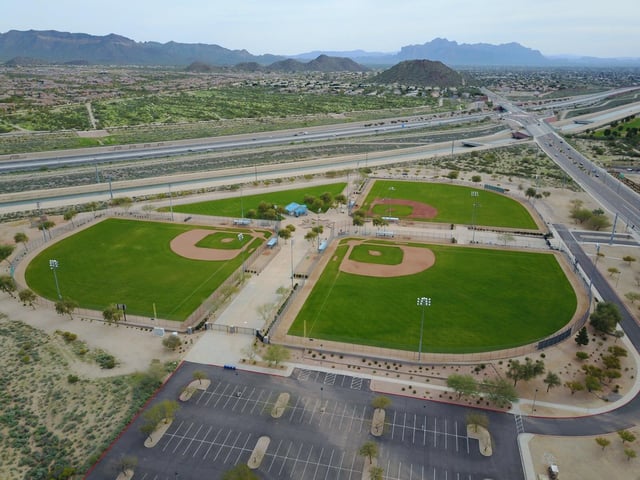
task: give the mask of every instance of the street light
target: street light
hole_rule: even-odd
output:
[[[58,260],[52,259],[49,262],[50,269],[52,270],[56,287],[57,295],[59,300],[62,300],[62,296],[60,290],[58,281],[56,271],[59,266]]]
[[[472,220],[472,243],[475,243],[475,233],[476,213],[476,209],[478,205],[478,201],[477,200],[479,196],[479,194],[476,190],[471,192],[471,196],[473,199]]]
[[[532,413],[536,412],[535,411],[535,406],[537,394],[538,393],[538,389],[536,387],[534,394],[533,402],[532,407]]]
[[[423,340],[423,329],[424,325],[425,307],[430,306],[431,304],[431,297],[417,297],[417,306],[421,306],[422,308],[421,324],[420,329],[419,348],[418,357],[418,361],[420,361],[421,357],[422,346]]]

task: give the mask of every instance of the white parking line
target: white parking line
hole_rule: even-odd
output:
[[[447,432],[447,420],[445,417],[444,422],[444,435],[445,445],[445,449],[447,449],[447,441],[448,437]]]
[[[434,417],[434,447],[437,447],[437,417]],[[434,479],[435,477],[435,468],[434,470]]]
[[[232,430],[231,429],[223,441],[220,445],[220,447],[216,455],[213,460],[214,463],[217,459],[217,458],[221,452],[225,445],[227,445],[227,441],[232,432]]]
[[[298,397],[294,406],[292,407],[291,412],[289,419],[291,422],[296,411],[297,406],[300,401],[300,398]]]
[[[203,460],[205,460],[209,453],[209,452],[215,443],[222,430],[219,430],[212,442],[211,442],[207,451],[203,457]]]
[[[185,437],[191,429],[193,427],[193,423],[191,423],[184,434],[183,434],[177,444],[174,448],[172,452],[174,454],[182,442],[185,438]],[[179,430],[176,430],[176,434],[177,432]]]
[[[244,405],[240,412],[240,413],[244,413],[245,408],[248,406],[250,402],[252,403],[256,403],[250,398],[252,397],[254,392],[255,392],[255,388],[253,388],[249,394],[248,394]],[[243,395],[243,400],[244,398],[244,393]]]
[[[195,457],[200,448],[203,444],[211,431],[213,427],[214,426],[210,426],[209,429],[200,442],[198,446],[194,452],[192,456],[192,458],[196,458]]]
[[[339,430],[342,430],[342,428],[344,417],[348,406],[345,402],[345,405],[342,413],[340,419],[339,428],[338,426]]]
[[[327,480],[330,470],[333,468],[332,463],[333,458],[335,451],[332,449],[331,455],[329,459],[329,465],[326,471],[325,475],[324,480]],[[342,460],[342,458],[339,466],[338,475],[339,475]],[[344,456],[344,451],[343,453],[343,458]]]
[[[204,425],[201,424],[197,431],[195,433],[191,440],[185,448],[182,455],[186,455],[187,450],[188,450],[193,442],[196,438],[198,434],[203,427]]]
[[[231,389],[232,389],[231,385],[227,384],[227,386],[226,384],[222,393],[221,393],[213,406],[213,408],[217,408],[218,404],[223,397],[226,396],[227,389],[231,387]],[[224,406],[223,407],[224,409]]]
[[[170,444],[173,439],[177,437],[175,434],[164,434],[169,438],[167,442],[164,446],[163,445],[162,451],[166,451],[165,450]],[[175,431],[176,432],[178,432],[181,427],[184,423],[184,421],[182,421],[177,427]]]
[[[297,454],[294,460],[294,462],[293,466],[291,470],[292,474],[295,470],[295,469],[300,453],[302,449],[302,445],[301,443]]]
[[[275,453],[272,457],[272,459],[271,463],[268,468],[267,470],[269,473],[271,469],[276,458],[282,443],[282,440],[280,440],[278,444],[278,446]]]
[[[274,392],[269,392],[269,396],[267,398],[264,402],[264,404],[260,412],[261,415],[264,414],[265,409],[270,405],[272,404],[271,399],[272,395],[274,395]]]
[[[320,467],[320,462],[322,458],[324,451],[324,446],[321,450],[318,461],[316,464],[316,468],[313,475],[313,480],[315,480],[318,471],[319,465]]]
[[[224,463],[227,463],[229,457],[235,447],[235,446],[237,442],[240,438],[241,436],[241,432],[239,432],[238,435],[234,441],[232,445],[229,445],[229,451],[226,457],[225,458]]]

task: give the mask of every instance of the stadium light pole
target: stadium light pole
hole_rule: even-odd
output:
[[[174,219],[173,209],[172,200],[172,196],[171,183],[168,184],[169,195],[169,199],[170,213],[171,220],[173,223]]]
[[[52,270],[54,278],[57,294],[59,300],[62,300],[62,296],[60,290],[58,281],[56,271],[59,266],[58,260],[52,259],[49,262],[50,269]]]
[[[246,252],[244,252],[243,245],[244,237],[243,233],[238,233],[237,237],[241,245],[241,249],[243,249],[242,253],[243,257],[242,268],[242,280],[244,281],[245,270]]]
[[[425,315],[425,307],[430,306],[431,304],[431,297],[417,297],[417,306],[421,306],[422,310],[420,330],[419,346],[418,357],[418,361],[420,361],[421,357],[423,338],[424,319]]]
[[[293,247],[294,241],[293,237],[290,241],[290,249],[291,269],[291,287],[293,291],[294,285],[294,278],[293,259]]]
[[[476,209],[478,205],[477,198],[478,200],[479,194],[477,191],[471,191],[471,196],[473,200],[472,213],[472,243],[475,243],[475,233],[476,227],[475,229],[476,217]]]

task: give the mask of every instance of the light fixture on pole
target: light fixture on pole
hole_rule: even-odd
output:
[[[52,270],[56,287],[57,295],[59,300],[62,300],[62,296],[60,290],[58,281],[56,271],[59,266],[58,260],[52,259],[49,262],[50,269]]]
[[[478,200],[479,194],[476,190],[471,192],[471,197],[473,198],[472,221],[472,243],[475,243],[475,233],[476,227],[475,229],[476,219],[476,209],[478,206]]]
[[[244,281],[245,269],[245,264],[246,256],[244,250],[242,252],[243,257],[242,268],[243,279]],[[241,244],[241,249],[243,249],[243,243],[244,237],[243,233],[238,233],[237,237],[239,241]]]
[[[293,259],[293,249],[294,239],[292,238],[290,242],[290,247],[291,267],[291,287],[293,291],[294,285],[294,278]]]
[[[535,407],[536,399],[538,391],[538,390],[536,387],[534,394],[534,396],[532,406],[532,413],[536,412],[535,411]]]
[[[171,220],[173,223],[174,219],[173,208],[172,202],[172,198],[171,183],[168,184],[169,196],[169,200],[170,212]]]
[[[421,306],[422,310],[420,330],[419,346],[418,357],[418,361],[420,361],[421,357],[423,338],[424,319],[425,315],[425,307],[430,306],[431,304],[431,297],[417,297],[417,306]]]

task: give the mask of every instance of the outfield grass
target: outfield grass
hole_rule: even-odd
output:
[[[432,219],[422,219],[426,221],[459,224],[472,224],[474,198],[470,195],[473,190],[478,192],[475,224],[485,226],[506,227],[528,229],[538,229],[537,225],[525,207],[513,199],[497,193],[485,190],[480,185],[476,188],[435,183],[376,180],[362,206],[363,209],[368,210],[372,202],[377,198],[412,200],[430,205],[437,209],[437,216]],[[404,205],[378,205],[374,211],[377,215],[386,216],[404,217],[410,213]]]
[[[36,293],[54,301],[57,297],[54,279],[48,263],[51,258],[59,261],[57,275],[62,295],[78,302],[81,307],[102,311],[111,303],[123,303],[127,305],[127,313],[153,317],[154,303],[159,318],[181,321],[187,317],[226,279],[240,266],[243,260],[242,254],[229,261],[213,261],[191,260],[175,254],[170,250],[170,240],[194,226],[115,219],[107,219],[51,246],[35,257],[26,270],[27,285]],[[254,250],[263,242],[264,238],[254,237],[247,251]]]
[[[265,202],[272,205],[285,206],[292,202],[303,204],[305,196],[320,197],[323,193],[328,192],[335,196],[343,192],[347,183],[335,183],[318,186],[311,186],[302,188],[252,195],[243,195],[238,191],[236,197],[217,200],[207,201],[173,206],[173,211],[182,213],[208,215],[228,217],[241,217],[242,213],[246,214],[251,208],[257,210],[260,203]],[[170,210],[166,207],[159,209],[165,211]]]
[[[337,259],[330,261],[289,331],[291,335],[303,336],[306,328],[306,337],[414,351],[418,350],[421,315],[421,308],[416,306],[416,297],[428,296],[432,299],[431,307],[426,307],[423,337],[423,351],[461,353],[486,351],[523,345],[548,336],[570,321],[577,307],[576,295],[554,256],[550,254],[436,245],[428,245],[437,257],[434,266],[418,274],[388,278],[369,277],[339,272],[338,267],[347,250],[347,245],[340,245],[336,253]]]

